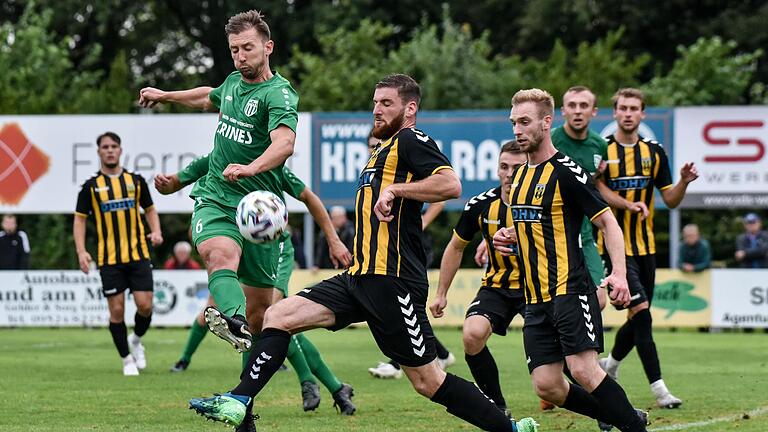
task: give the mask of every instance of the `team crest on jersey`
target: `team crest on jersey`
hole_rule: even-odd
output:
[[[258,105],[259,101],[256,99],[250,99],[247,103],[244,108],[244,113],[249,117],[254,115],[258,110]]]
[[[533,196],[534,200],[540,200],[543,196],[546,188],[546,184],[537,184],[535,187]]]
[[[127,192],[130,196],[131,195],[135,193],[135,189],[136,189],[134,185],[133,184],[129,184],[126,186]]]
[[[641,161],[642,171],[643,169],[645,175],[648,171],[650,171],[652,162],[651,158],[642,158]]]

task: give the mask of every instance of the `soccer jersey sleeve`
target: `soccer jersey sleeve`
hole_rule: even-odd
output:
[[[287,193],[291,196],[297,199],[301,199],[299,197],[306,187],[306,186],[290,169],[283,165],[283,191]]]
[[[668,157],[664,148],[657,144],[655,148],[659,158],[659,165],[654,180],[654,185],[660,190],[666,189],[672,186],[671,170],[670,169]]]
[[[181,170],[178,174],[179,180],[183,185],[187,185],[193,183],[202,177],[206,175],[209,169],[209,153],[195,159]]]
[[[447,158],[439,149],[434,141],[428,136],[421,131],[416,129],[406,129],[401,132],[398,138],[399,142],[398,147],[399,156],[406,162],[416,176],[416,179],[423,179],[443,169],[452,169],[451,165]]]
[[[147,209],[153,206],[153,201],[151,197],[149,189],[144,179],[141,175],[136,175],[136,179],[140,187],[137,189],[138,199],[139,203],[142,208]]]
[[[76,216],[84,217],[88,217],[92,212],[91,202],[90,197],[90,190],[89,183],[87,182],[82,185],[80,192],[78,194],[76,208],[75,212]]]
[[[454,229],[454,235],[466,243],[470,242],[474,236],[480,229],[480,216],[482,209],[483,200],[479,200],[478,197],[472,197],[466,204]],[[492,190],[480,195],[493,194]]]
[[[213,105],[220,109],[221,106],[221,99],[223,91],[228,82],[233,75],[237,74],[237,72],[232,72],[225,80],[221,85],[211,90],[208,96]]]
[[[562,163],[558,177],[561,194],[568,203],[581,209],[586,216],[591,220],[609,209],[607,204],[597,190],[591,177],[585,170],[568,157],[562,157],[557,160]]]
[[[267,94],[266,101],[269,112],[269,116],[268,129],[270,132],[279,126],[284,125],[290,128],[291,130],[296,131],[298,120],[298,113],[297,109],[298,103],[298,95],[290,85],[283,85],[275,88]]]

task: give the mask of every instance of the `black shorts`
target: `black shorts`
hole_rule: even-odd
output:
[[[299,292],[298,295],[329,308],[335,314],[335,323],[328,330],[336,331],[356,322],[367,322],[371,332],[382,353],[404,366],[416,367],[427,364],[436,358],[434,335],[426,313],[426,304],[428,285],[411,282],[393,276],[375,275],[352,276],[347,273],[342,273]]]
[[[558,296],[548,302],[542,303],[528,304],[525,311],[523,333],[525,350],[529,372],[533,371],[536,367],[561,361],[567,356],[579,353],[588,350],[594,350],[600,353],[603,349],[603,332],[601,315],[597,294],[593,292],[586,295],[570,294]]]
[[[128,289],[132,292],[145,291],[153,292],[153,285],[152,266],[149,260],[133,261],[126,264],[106,265],[99,268],[102,282],[102,293],[107,297],[113,296],[121,293]]]
[[[646,301],[650,304],[652,302],[655,285],[656,263],[655,255],[644,255],[640,256],[626,256],[627,277],[627,281],[631,296],[631,300],[628,307],[633,307]],[[605,260],[609,274],[612,267],[609,259],[606,255]],[[625,308],[621,306],[616,306],[620,310]]]
[[[476,315],[482,316],[489,320],[494,333],[502,336],[506,335],[508,327],[513,319],[517,314],[524,315],[525,307],[525,299],[523,291],[519,289],[514,290],[502,288],[497,288],[481,287],[476,296],[467,309],[466,318]]]

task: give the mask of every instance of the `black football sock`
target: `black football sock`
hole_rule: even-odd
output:
[[[633,329],[633,327],[628,319],[619,329],[616,334],[614,345],[611,352],[611,357],[618,361],[622,361],[630,353],[634,346],[635,340]]]
[[[113,341],[121,358],[124,358],[129,355],[129,351],[127,337],[127,329],[124,321],[117,323],[109,322],[109,329],[112,336]]]
[[[437,356],[437,357],[441,359],[445,359],[449,357],[449,352],[441,342],[435,336],[434,340]]]
[[[390,359],[389,364],[391,364],[395,369],[399,370],[401,369],[399,363],[397,361]]]
[[[644,423],[639,416],[629,401],[622,387],[612,379],[606,375],[604,379],[591,394],[598,402],[602,412],[602,416],[606,418],[603,421],[614,426],[623,432],[645,432],[646,428]]]
[[[598,401],[588,392],[584,388],[577,384],[570,384],[568,394],[565,401],[561,407],[570,411],[599,420],[603,422],[607,422],[600,405]]]
[[[652,333],[652,316],[649,309],[644,309],[634,315],[630,321],[634,330],[635,344],[649,383],[655,382],[661,378],[660,362]]]
[[[507,406],[500,387],[498,367],[492,355],[487,346],[481,351],[475,355],[464,354],[472,375],[480,389],[489,397],[493,400],[496,405],[501,408],[506,408]]]
[[[134,332],[137,336],[142,337],[147,331],[150,325],[152,318],[152,314],[146,317],[136,312],[135,317]]]
[[[511,422],[499,408],[472,383],[454,375],[447,373],[444,381],[430,400],[445,406],[448,412],[483,430],[497,432],[509,432],[513,431]]]
[[[240,384],[230,392],[236,395],[244,395],[252,397],[259,393],[281,366],[286,358],[291,336],[289,332],[273,328],[266,328],[261,333],[258,343],[251,348],[248,364],[248,367],[242,371]]]

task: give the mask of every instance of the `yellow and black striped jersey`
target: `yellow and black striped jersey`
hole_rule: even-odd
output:
[[[448,160],[432,139],[418,129],[402,129],[390,139],[381,143],[373,153],[361,173],[358,182],[355,205],[355,233],[353,262],[349,270],[350,275],[362,275],[371,274],[395,276],[426,284],[426,259],[422,241],[422,230],[421,211],[424,202],[397,197],[392,203],[391,214],[395,217],[390,223],[380,222],[373,210],[382,190],[395,183],[411,183],[425,178],[443,169],[452,169]]]
[[[548,302],[556,296],[568,294],[585,294],[596,289],[590,278],[579,242],[579,236],[584,216],[593,219],[609,209],[594,185],[588,172],[567,156],[557,152],[552,158],[535,166],[525,165],[515,169],[510,197],[510,204],[518,241],[519,252],[525,283],[526,300],[528,304]]]
[[[624,210],[613,210],[624,235],[626,256],[639,256],[655,254],[655,241],[653,229],[654,203],[654,188],[664,190],[673,186],[667,155],[661,145],[655,141],[642,138],[636,143],[628,145],[619,143],[613,135],[607,137],[608,149],[607,167],[603,177],[608,187],[630,202],[643,201],[649,210],[649,216],[642,220],[639,214]],[[599,251],[603,253],[603,236],[599,234],[598,243]]]
[[[470,242],[476,233],[480,231],[486,244],[488,255],[488,262],[481,286],[492,288],[510,289],[520,292],[521,284],[520,264],[516,245],[512,245],[515,252],[512,256],[504,256],[496,250],[493,244],[493,237],[500,227],[510,226],[512,222],[512,215],[510,207],[503,202],[501,195],[501,186],[473,197],[467,202],[461,215],[454,229],[454,235],[466,244]]]
[[[138,206],[147,209],[154,205],[146,183],[141,175],[124,170],[121,174],[112,176],[100,172],[85,181],[78,195],[75,217],[93,217],[96,226],[98,251],[97,256],[98,266],[120,264],[149,259],[150,255],[146,237],[146,233]]]

